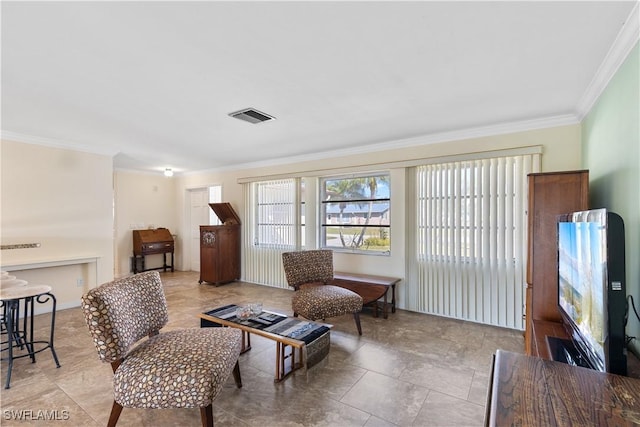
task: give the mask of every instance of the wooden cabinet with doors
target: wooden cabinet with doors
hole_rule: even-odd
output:
[[[200,278],[199,283],[206,282],[217,284],[230,282],[240,278],[241,262],[240,231],[241,227],[239,218],[229,203],[210,203],[209,205],[221,221],[223,225],[200,225]]]
[[[557,215],[588,209],[588,194],[589,176],[587,170],[547,173],[528,174],[528,251],[525,332],[525,350],[529,355],[542,356],[547,352],[543,336],[550,331],[562,331],[562,321],[557,305],[558,280],[557,275]]]

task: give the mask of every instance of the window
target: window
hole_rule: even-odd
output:
[[[526,242],[527,174],[539,170],[539,153],[422,165],[412,169],[413,180],[408,198],[409,230],[407,279],[416,286],[408,300],[412,310],[506,327],[522,329],[526,256]]]
[[[390,187],[389,172],[370,175],[321,178],[320,189],[321,201],[320,205],[321,239],[320,243],[323,248],[361,253],[390,254]]]
[[[304,204],[297,202],[302,200],[302,193],[304,186],[303,178],[292,178],[248,183],[244,186],[244,191],[246,227],[247,232],[243,233],[243,279],[250,282],[285,288],[289,287],[286,280],[282,266],[282,253],[287,251],[298,250],[304,242]]]
[[[288,247],[295,248],[299,239],[300,213],[296,206],[296,200],[300,197],[296,189],[300,180],[296,179],[287,179],[283,180],[269,181],[255,183],[255,225],[254,244],[258,246]]]
[[[443,259],[454,257],[469,261],[490,257],[490,246],[482,243],[489,241],[488,236],[510,238],[516,230],[513,222],[497,222],[497,215],[513,218],[519,208],[514,202],[516,196],[513,184],[517,179],[516,175],[521,173],[516,170],[514,161],[495,159],[475,162],[471,161],[425,166],[418,169],[419,178],[421,182],[421,191],[417,196],[420,211],[418,229],[418,238],[422,243],[420,254],[427,259]]]

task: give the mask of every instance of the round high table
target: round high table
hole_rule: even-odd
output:
[[[45,285],[27,285],[4,288],[0,288],[0,298],[3,310],[2,326],[6,329],[7,340],[2,342],[2,353],[8,352],[7,357],[2,357],[2,361],[8,360],[8,368],[5,389],[10,388],[11,374],[14,360],[23,357],[31,357],[32,364],[36,362],[35,354],[50,348],[57,367],[59,368],[60,364],[54,348],[54,336],[56,305],[56,297],[50,292],[52,287]],[[51,322],[49,340],[34,340],[34,309],[35,303],[42,304],[52,301]],[[26,348],[26,353],[16,355],[13,349],[23,349]],[[20,328],[20,310],[23,306],[22,319],[22,328]]]

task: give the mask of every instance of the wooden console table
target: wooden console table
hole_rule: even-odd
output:
[[[592,370],[530,356],[498,350],[496,354],[487,398],[485,425],[492,426],[516,425],[521,426],[616,426],[640,424],[640,379],[599,372]]]
[[[531,355],[543,358],[543,359],[552,360],[552,358],[549,352],[547,337],[553,337],[563,339],[569,339],[569,337],[561,322],[557,322],[538,320],[533,320],[531,327]]]
[[[374,310],[374,316],[377,317],[378,313],[378,300],[383,298],[383,317],[387,320],[389,307],[388,296],[389,287],[391,290],[391,312],[395,313],[396,308],[395,287],[398,282],[400,282],[400,278],[340,272],[334,272],[334,278],[329,284],[345,288],[357,293],[363,298],[363,305],[372,305]]]

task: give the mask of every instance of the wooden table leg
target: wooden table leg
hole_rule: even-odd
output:
[[[384,294],[383,313],[383,318],[386,319],[388,318],[388,304],[387,297],[388,289],[387,289]]]
[[[299,348],[298,349],[299,354],[298,352],[300,362],[299,363],[299,367],[297,368],[303,368],[301,367],[305,366],[304,352],[303,347],[301,347]],[[295,352],[295,349],[294,350]]]
[[[395,282],[392,286],[392,313],[395,313],[396,311],[396,305],[395,288],[396,287]]]
[[[280,370],[282,353],[281,344],[280,342],[276,342],[276,362],[275,373],[275,377],[274,382],[278,382],[282,379],[281,376],[281,372]]]
[[[243,330],[242,333],[242,340],[241,353],[243,353],[251,349],[250,335],[251,334]]]
[[[292,372],[296,369],[295,358],[295,352],[296,352],[294,347],[292,345],[291,350],[291,372]]]
[[[280,361],[281,363],[279,380],[282,380],[286,375],[285,365],[286,353],[286,344],[282,343],[281,344],[281,357]]]
[[[304,360],[303,348],[298,348],[298,357],[300,361],[296,363],[296,348],[293,346],[285,344],[286,343],[276,342],[276,369],[274,382],[279,382],[283,380],[292,373],[305,365]],[[287,372],[286,365],[286,359],[291,358],[290,368]],[[287,346],[291,348],[291,353],[287,356],[286,351]]]

